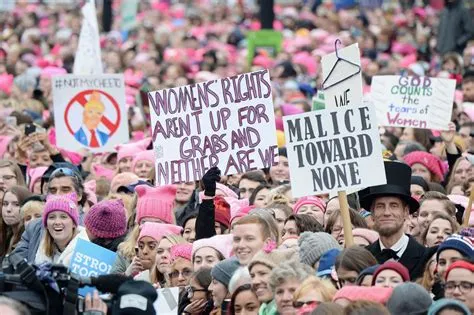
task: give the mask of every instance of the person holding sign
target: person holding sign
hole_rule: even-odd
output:
[[[429,258],[434,254],[435,248],[427,248],[421,245],[413,238],[404,233],[404,222],[408,219],[409,215],[417,211],[419,207],[419,202],[410,195],[411,168],[407,165],[399,162],[384,162],[387,184],[367,188],[360,192],[361,200],[361,206],[365,209],[371,211],[374,222],[374,228],[380,235],[379,240],[368,246],[367,248],[376,258],[378,262],[382,264],[389,260],[394,260],[399,262],[405,266],[410,272],[410,278],[416,279],[423,274],[424,267]]]
[[[80,128],[74,135],[75,139],[85,146],[93,148],[97,148],[105,145],[109,138],[108,134],[98,129],[98,127],[104,115],[105,109],[105,105],[101,101],[99,92],[93,92],[90,98],[84,106],[83,117],[83,124]]]

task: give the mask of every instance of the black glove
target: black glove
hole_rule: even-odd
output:
[[[202,182],[204,186],[204,192],[205,196],[211,197],[215,197],[216,187],[216,183],[220,181],[220,176],[221,172],[218,167],[212,167],[212,168],[208,170],[202,179]]]

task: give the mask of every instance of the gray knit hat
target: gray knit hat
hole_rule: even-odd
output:
[[[313,267],[315,263],[319,261],[322,255],[326,252],[332,249],[342,249],[342,248],[334,237],[327,233],[323,232],[318,232],[314,233],[310,232],[303,232],[298,240],[299,248],[300,261],[303,263]]]
[[[214,266],[211,271],[211,277],[220,282],[226,286],[227,289],[231,278],[234,273],[240,266],[238,261],[237,258],[233,257],[221,261]]]
[[[411,282],[406,282],[402,284],[395,287],[391,296],[387,303],[387,307],[392,315],[405,315],[426,314],[432,303],[433,302],[431,297],[427,290],[419,284]]]

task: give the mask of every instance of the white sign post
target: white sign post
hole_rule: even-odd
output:
[[[376,108],[379,122],[381,126],[407,127],[425,129],[447,130],[451,117],[455,91],[456,81],[451,79],[447,79],[424,77],[390,76],[374,76],[372,81],[370,98]]]
[[[54,113],[58,147],[76,152],[85,147],[92,152],[113,152],[115,145],[128,142],[129,138],[128,127],[128,120],[125,102],[125,91],[123,74],[109,74],[105,75],[83,76],[72,75],[56,76],[52,78]]]
[[[271,84],[268,69],[221,79],[149,93],[149,99],[154,147],[156,158],[156,185],[164,185],[199,180],[212,166],[218,166],[224,174],[235,174],[269,167],[275,164],[277,153],[276,134]]]

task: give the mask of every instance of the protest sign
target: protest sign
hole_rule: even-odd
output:
[[[323,77],[326,81],[323,87],[324,91],[324,96],[326,108],[337,108],[349,105],[361,104],[363,96],[362,83],[362,71],[357,74],[354,74],[361,69],[347,62],[348,61],[360,66],[360,53],[358,44],[354,44],[342,49],[338,49],[338,54],[340,58],[344,58],[345,60],[340,59],[339,63],[335,52],[322,57],[322,61]]]
[[[152,135],[157,158],[156,165],[156,184],[161,185],[199,180],[212,166],[218,166],[224,174],[244,173],[251,170],[266,168],[274,165],[277,154],[276,133],[271,85],[268,69],[256,72],[169,89],[148,93],[152,125]]]
[[[128,31],[136,27],[137,25],[137,19],[138,3],[139,5],[138,0],[129,0],[125,1],[122,1],[120,9],[121,15],[121,29],[124,31]]]
[[[349,105],[343,108],[322,110],[284,117],[285,129],[284,127],[289,162],[293,196],[298,197],[322,194],[350,189],[359,189],[370,186],[380,185],[386,182],[380,142],[378,132],[375,109],[370,105]]]
[[[96,13],[95,0],[86,2],[82,8],[83,17],[79,40],[74,62],[73,73],[83,75],[98,74],[102,74],[103,72],[100,43],[99,32]]]
[[[121,143],[125,143],[129,140],[127,112],[125,106],[125,92],[123,74],[108,74],[106,75],[82,76],[73,75],[55,76],[52,81],[53,87],[53,94],[54,114],[58,147],[77,152],[80,148],[86,148],[93,152],[108,152],[113,151],[114,146]]]
[[[99,246],[79,237],[77,241],[71,260],[69,268],[71,273],[84,277],[95,277],[101,275],[109,274],[116,257],[116,253]],[[93,288],[87,286],[79,290],[79,294],[85,296],[85,294],[92,292]]]
[[[247,62],[249,67],[251,67],[254,57],[260,54],[273,58],[280,52],[282,45],[283,38],[282,33],[277,31],[271,30],[259,30],[261,31],[249,32],[247,36]]]
[[[179,287],[172,287],[168,288],[158,289],[157,292],[158,296],[157,300],[153,303],[156,313],[156,314],[163,315],[178,315],[179,292]]]
[[[374,76],[372,81],[370,98],[376,108],[379,122],[381,126],[407,127],[425,129],[447,130],[451,117],[456,81],[451,79],[446,79],[423,77],[393,76]]]

